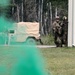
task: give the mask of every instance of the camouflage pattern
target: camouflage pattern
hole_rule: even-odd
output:
[[[67,46],[68,40],[67,41],[68,35],[68,21],[65,17],[63,20],[62,26],[63,34],[62,39],[62,43],[66,46]]]
[[[57,47],[62,47],[62,45],[67,46],[67,40],[68,28],[68,24],[67,20],[63,19],[63,21],[58,21],[60,20],[56,21],[58,20],[54,21],[52,29],[53,29],[54,37],[54,41]]]
[[[54,20],[53,27],[53,31],[56,32],[56,28],[59,27],[59,23],[58,23],[55,21]]]
[[[62,34],[61,36],[62,32],[62,28],[60,24],[61,22],[58,20],[57,20],[53,22],[53,26],[52,27],[54,35],[54,41],[57,47],[61,47],[62,45]]]

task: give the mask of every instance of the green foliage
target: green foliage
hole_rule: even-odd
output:
[[[25,0],[14,0],[14,3],[13,3],[13,0],[1,0],[0,3],[1,4],[0,6],[0,13],[1,13],[1,11],[4,11],[5,10],[6,11],[6,13],[8,15],[8,17],[12,17],[16,13],[12,14],[12,10],[11,9],[12,7],[16,7],[18,5],[19,6],[19,9],[21,11],[21,3],[22,3],[22,1],[23,1],[24,4],[24,18],[25,18],[25,20],[30,21],[30,20],[35,20],[36,17],[36,14],[38,14],[39,0],[36,0],[36,5],[35,4],[34,0],[31,0],[29,1],[29,0],[27,0],[25,1]],[[47,4],[50,2],[52,3],[52,11],[54,11],[54,12],[52,12],[53,13],[53,16],[55,14],[55,7],[58,7],[58,10],[59,10],[59,14],[63,16],[63,15],[67,15],[68,12],[68,0],[43,0],[43,13],[46,13],[48,10],[49,9],[49,6]],[[1,5],[3,6],[3,5],[6,6],[8,3],[9,7],[6,8],[6,9],[4,9],[1,7]],[[11,1],[11,3],[9,4],[9,1]],[[13,11],[16,12],[17,10]],[[42,0],[40,0],[40,2],[42,1]],[[37,10],[34,9],[37,8]],[[2,5],[2,3],[4,4]],[[26,16],[27,18],[25,18]],[[41,3],[40,3],[41,6]],[[38,5],[36,6],[36,5]],[[34,8],[34,7],[36,7]],[[8,10],[8,9],[10,9]],[[34,10],[32,11],[32,10]],[[4,5],[5,4],[5,5]],[[7,11],[6,10],[7,10]],[[21,13],[21,12],[20,12]],[[10,16],[11,15],[11,16]],[[21,16],[21,15],[20,15]],[[37,17],[38,17],[38,16]]]
[[[18,4],[22,3],[22,0],[15,0],[15,3]]]
[[[53,35],[43,35],[45,36],[41,36],[42,41],[44,45],[54,45],[54,39]]]
[[[48,10],[47,3],[51,2],[52,4],[52,10],[55,11],[55,7],[59,8],[57,9],[61,11],[61,10],[65,10],[63,11],[65,16],[66,14],[67,16],[68,10],[68,0],[44,0],[44,12],[46,12]]]

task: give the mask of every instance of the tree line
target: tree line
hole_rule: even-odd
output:
[[[53,20],[54,20],[57,15],[60,16],[61,20],[64,15],[68,16],[68,0],[10,0],[10,3],[7,8],[4,8],[0,7],[0,15],[5,14],[6,17],[9,18],[10,18],[17,22],[23,21],[28,22],[28,21],[32,22],[36,21],[40,23],[40,33],[46,35],[50,33],[51,32],[51,28]]]

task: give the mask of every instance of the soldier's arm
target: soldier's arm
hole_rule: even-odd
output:
[[[56,31],[56,22],[54,22],[52,26],[52,29],[55,34]]]
[[[55,21],[52,26],[52,29],[55,29],[56,25]]]

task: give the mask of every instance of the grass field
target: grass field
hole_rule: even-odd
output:
[[[46,66],[48,73],[48,75],[50,75],[51,72],[51,75],[75,75],[75,48],[49,48],[47,49],[40,49],[41,52],[45,60]],[[11,65],[12,64],[8,64],[7,58],[8,59],[10,59],[10,57],[9,57],[11,52],[12,52],[13,52],[13,48],[15,47],[12,47],[8,48],[10,47],[5,48],[7,47],[0,47],[0,67],[1,65],[1,64],[5,64],[9,65],[9,67],[9,69]],[[5,51],[6,57],[5,57],[2,55],[3,51],[7,49],[9,52],[8,53],[10,54],[6,54],[7,51],[6,51]],[[12,59],[8,62],[10,63],[10,61],[14,62],[13,61]],[[11,49],[11,51],[9,50]]]
[[[41,50],[46,61],[46,64],[48,72],[51,72],[52,75],[75,75],[75,48],[51,48],[47,49],[43,49]]]

